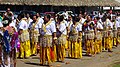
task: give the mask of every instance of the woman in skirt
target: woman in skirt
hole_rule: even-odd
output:
[[[79,24],[79,18],[77,17],[73,17],[73,23],[70,28],[70,35],[69,33],[70,43],[69,52],[71,56],[71,58],[82,58],[82,26],[83,25]]]

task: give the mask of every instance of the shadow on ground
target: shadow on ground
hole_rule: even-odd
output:
[[[45,66],[45,67],[49,65],[44,65],[37,63],[26,62],[25,64],[33,65],[40,66]]]

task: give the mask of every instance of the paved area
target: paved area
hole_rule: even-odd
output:
[[[73,59],[67,58],[65,59],[65,63],[58,62],[54,62],[52,65],[54,66],[52,67],[112,67],[112,64],[118,62],[120,62],[120,44],[118,47],[114,47],[113,50],[113,52],[112,53],[105,51],[101,53],[96,55],[93,57],[83,56],[83,58],[81,59]],[[18,59],[17,62],[17,67],[48,67],[46,66],[39,65],[39,57],[38,56],[34,56],[36,57],[32,57],[31,59]],[[69,64],[66,64],[66,62],[69,62]]]

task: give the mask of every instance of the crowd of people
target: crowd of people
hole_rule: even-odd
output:
[[[26,58],[27,59],[33,56],[39,55],[40,59],[40,64],[44,65],[48,64],[46,65],[52,66],[51,63],[53,62],[60,61],[64,63],[65,57],[73,58],[82,58],[83,53],[81,52],[84,50],[86,51],[86,55],[91,57],[97,55],[95,54],[101,53],[104,49],[104,51],[113,52],[112,49],[113,46],[117,47],[120,42],[120,18],[118,14],[113,15],[112,13],[108,13],[100,14],[97,16],[92,15],[88,14],[85,12],[84,14],[80,12],[79,16],[74,16],[70,15],[69,14],[67,18],[64,17],[64,15],[56,15],[55,17],[51,17],[51,15],[45,15],[44,18],[41,18],[39,14],[40,13],[35,14],[31,18],[29,14],[19,14],[17,18],[14,18],[12,11],[10,11],[9,7],[8,9],[2,18],[0,25],[0,67],[6,67],[4,66],[11,67],[11,65],[14,67],[16,67],[16,59],[18,58],[22,59]]]

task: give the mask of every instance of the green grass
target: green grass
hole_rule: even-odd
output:
[[[120,67],[120,64],[116,64],[114,65],[112,66],[114,67]]]

